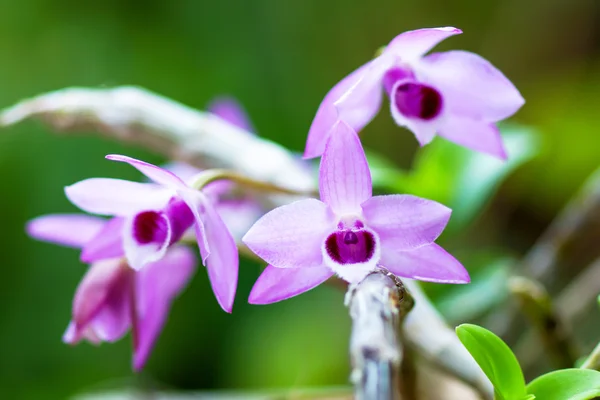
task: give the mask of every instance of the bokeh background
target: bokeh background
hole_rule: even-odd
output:
[[[138,85],[202,110],[213,97],[225,94],[235,96],[246,108],[259,134],[297,151],[303,150],[306,134],[319,102],[334,83],[370,58],[377,49],[403,30],[449,25],[462,28],[464,34],[447,40],[437,49],[461,48],[479,53],[500,68],[520,89],[528,104],[511,120],[533,127],[540,134],[539,156],[512,173],[478,219],[454,238],[446,234],[441,239],[450,250],[468,259],[472,250],[492,249],[494,253],[522,256],[600,161],[600,86],[600,3],[594,0],[456,0],[375,1],[345,0],[236,1],[160,0],[106,0],[101,2],[66,0],[0,0],[0,108],[43,92],[74,86],[103,87]],[[29,240],[24,233],[24,222],[40,214],[76,211],[63,195],[62,187],[88,177],[103,176],[139,179],[134,169],[104,161],[106,153],[122,153],[154,162],[166,161],[155,155],[95,136],[62,137],[31,121],[0,132],[0,177],[2,218],[0,236],[0,397],[8,399],[62,399],[90,389],[122,384],[181,390],[287,388],[347,384],[349,319],[343,305],[343,292],[324,285],[300,297],[269,306],[250,306],[244,302],[262,265],[244,260],[233,315],[222,313],[212,294],[204,270],[200,269],[184,294],[175,303],[167,325],[143,373],[136,376],[130,370],[130,339],[97,347],[85,344],[70,348],[60,341],[69,319],[73,292],[85,270],[75,251]],[[410,169],[417,146],[412,134],[395,126],[385,111],[364,132],[364,144],[401,167]],[[600,317],[590,315],[586,331],[598,333]]]

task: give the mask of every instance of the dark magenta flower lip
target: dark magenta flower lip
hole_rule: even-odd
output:
[[[377,243],[374,236],[371,232],[364,230],[341,230],[333,233],[325,240],[325,249],[326,253],[332,261],[341,265],[363,263],[368,263],[374,256]]]
[[[400,83],[394,86],[390,95],[392,107],[396,107],[397,111],[407,118],[419,119],[425,121],[431,121],[440,115],[443,107],[443,100],[442,96],[435,88],[417,83],[411,82]]]

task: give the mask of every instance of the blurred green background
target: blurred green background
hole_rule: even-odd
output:
[[[417,0],[413,1],[305,0],[202,1],[196,0],[107,0],[100,2],[65,0],[0,0],[0,108],[47,91],[73,86],[107,87],[136,84],[201,110],[216,95],[229,94],[242,101],[260,134],[302,152],[309,125],[323,96],[332,85],[374,55],[374,51],[402,31],[424,27],[457,26],[465,33],[447,40],[438,49],[461,48],[479,53],[500,68],[520,90],[528,103],[512,120],[535,127],[541,134],[541,156],[513,173],[476,223],[453,239],[446,233],[442,241],[455,254],[468,254],[472,246],[491,248],[498,254],[522,255],[599,162],[600,90],[600,3],[594,0]],[[294,387],[347,384],[349,368],[347,355],[349,322],[341,291],[323,286],[300,297],[270,306],[248,306],[245,300],[262,266],[249,262],[242,263],[237,301],[232,315],[223,314],[212,295],[204,270],[200,269],[184,294],[175,302],[169,321],[142,375],[134,376],[130,369],[130,340],[98,347],[85,344],[70,348],[59,340],[69,320],[73,292],[85,270],[75,251],[29,240],[24,233],[25,221],[40,214],[75,211],[63,195],[62,187],[87,177],[104,176],[139,179],[134,170],[103,160],[106,153],[122,153],[154,162],[165,161],[139,150],[93,136],[61,137],[35,123],[28,122],[0,133],[0,178],[2,193],[0,308],[0,397],[10,399],[61,399],[91,388],[134,382],[145,387],[188,389]],[[418,145],[411,133],[396,127],[385,109],[363,133],[365,145],[385,155],[398,166],[409,168]]]

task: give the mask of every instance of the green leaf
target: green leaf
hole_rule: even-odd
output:
[[[534,380],[527,385],[527,393],[537,396],[535,398],[546,400],[584,400],[593,399],[600,395],[600,372],[593,370],[576,368],[554,371],[539,377]]]
[[[490,380],[494,387],[497,400],[520,400],[526,397],[525,380],[519,364],[511,349],[497,336],[491,332],[479,326],[470,324],[462,324],[455,329],[460,340]]]

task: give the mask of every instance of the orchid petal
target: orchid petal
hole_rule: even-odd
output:
[[[329,205],[337,215],[356,213],[360,212],[360,204],[370,198],[372,194],[372,185],[370,172],[363,148],[355,131],[343,121],[339,121],[334,127],[321,161],[319,180],[319,185],[321,200]]]
[[[101,218],[78,214],[52,214],[38,217],[28,222],[26,226],[26,230],[28,235],[36,239],[49,242],[71,247],[81,248],[99,232],[105,224],[107,220]]]
[[[333,87],[327,94],[320,105],[318,109],[309,131],[305,150],[303,158],[307,159],[320,156],[323,152],[332,127],[338,119],[338,111],[334,105],[342,96],[346,92],[357,83],[368,70],[371,63],[367,63],[354,71]]]
[[[144,212],[125,219],[123,229],[123,246],[126,258],[131,268],[137,271],[149,263],[158,261],[164,256],[171,242],[172,232],[172,228],[169,220],[163,213],[149,212]],[[147,213],[152,213],[156,222],[154,224],[159,232],[156,237],[148,238],[144,238],[147,240],[140,241],[136,232],[136,222],[138,218]]]
[[[85,263],[90,263],[104,259],[120,257],[124,255],[123,243],[122,236],[124,221],[123,217],[116,217],[105,222],[103,228],[83,246],[80,260]]]
[[[219,97],[212,101],[207,108],[208,111],[214,114],[249,133],[256,132],[247,114],[241,104],[233,98],[229,97]]]
[[[211,251],[206,237],[205,228],[202,216],[205,212],[205,204],[207,201],[204,195],[199,191],[188,188],[178,190],[178,194],[180,197],[187,205],[193,213],[195,222],[194,225],[194,230],[196,234],[196,238],[199,248],[203,265],[206,265],[206,261]]]
[[[361,205],[367,226],[377,232],[383,246],[393,247],[399,250],[408,250],[432,243],[440,235],[447,224],[452,211],[447,207],[437,202],[409,195],[374,196]]]
[[[78,331],[80,331],[90,324],[99,314],[103,308],[108,307],[117,310],[116,315],[121,315],[118,311],[120,308],[119,304],[129,297],[128,293],[131,287],[131,279],[133,272],[119,259],[108,259],[92,264],[77,288],[73,303],[73,320]],[[114,331],[111,326],[107,326],[105,330],[108,337],[110,332]]]
[[[401,251],[392,246],[386,245],[382,245],[382,256],[380,264],[397,276],[425,281],[440,283],[453,283],[457,284],[470,282],[470,278],[467,271],[460,262],[438,245],[434,243],[429,245],[424,246],[408,251]]]
[[[342,96],[333,103],[338,112],[338,119],[344,121],[358,133],[372,120],[380,109],[383,97],[384,79],[385,74],[394,66],[396,60],[387,54],[383,54],[370,62],[369,67],[357,82],[344,92]]]
[[[502,120],[514,114],[524,103],[524,99],[512,83],[496,68],[488,61],[476,54],[464,51],[449,51],[429,55],[423,58],[416,69],[417,76],[422,82],[430,84],[443,94],[446,109],[453,114],[491,122]]]
[[[385,52],[399,56],[403,60],[410,60],[417,59],[426,53],[442,41],[451,36],[462,33],[462,30],[452,27],[444,27],[440,28],[427,28],[404,32],[394,38],[386,47]]]
[[[324,203],[315,199],[304,199],[277,208],[266,214],[251,227],[242,240],[252,251],[268,263],[280,268],[311,267],[322,264],[322,258],[321,247],[326,237],[335,227],[335,222],[329,207]]]
[[[194,273],[197,261],[193,251],[183,246],[176,246],[171,248],[161,260],[150,264],[136,274],[136,323],[134,333],[134,351],[133,366],[135,370],[140,370],[144,365],[166,321],[172,301],[181,293]]]
[[[249,303],[254,304],[269,304],[284,300],[300,294],[314,288],[335,274],[331,269],[322,266],[302,268],[278,268],[268,265],[257,280],[253,287],[249,297]]]
[[[84,211],[96,214],[126,216],[145,209],[161,209],[169,200],[172,195],[171,191],[159,185],[148,183],[140,183],[117,179],[101,178],[91,178],[76,183],[70,186],[65,187],[66,196],[72,203]]]
[[[236,291],[238,279],[238,275],[239,257],[235,241],[220,216],[209,202],[206,202],[204,220],[206,236],[211,254],[207,257],[206,266],[212,288],[219,304],[225,311],[231,313]]]
[[[497,127],[493,124],[466,118],[451,117],[445,120],[439,129],[438,134],[447,139],[458,144],[474,150],[489,154],[504,160],[508,157],[503,144],[501,134]]]
[[[109,160],[128,163],[129,164],[140,171],[140,172],[153,181],[161,185],[177,188],[186,187],[185,183],[181,179],[171,172],[167,170],[146,162],[122,155],[107,155],[105,158]]]

